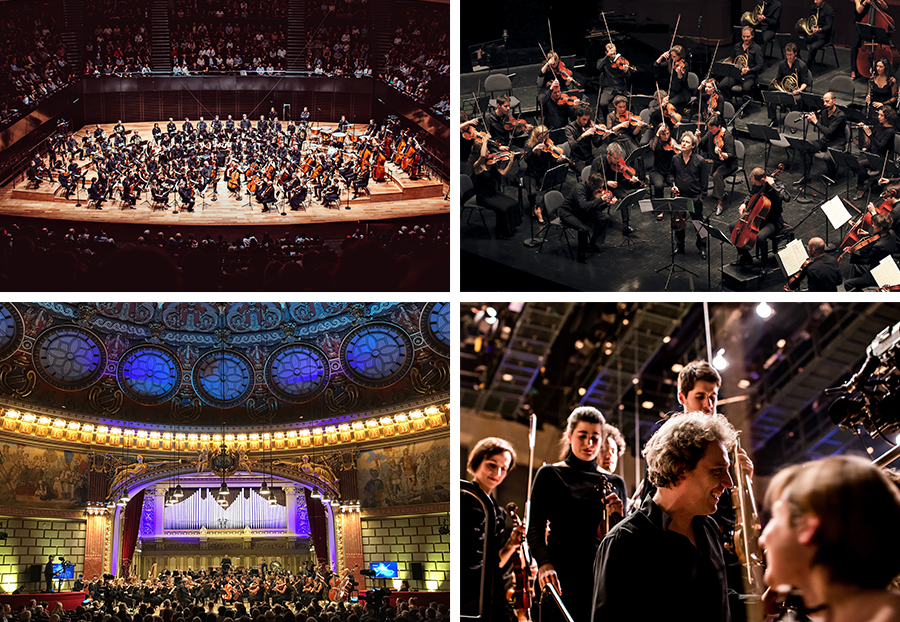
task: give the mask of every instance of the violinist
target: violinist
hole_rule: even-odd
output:
[[[502,179],[508,174],[512,165],[514,158],[511,153],[502,169],[497,165],[490,164],[487,140],[482,140],[480,155],[473,165],[475,195],[478,204],[494,212],[496,218],[495,229],[495,236],[499,239],[506,239],[511,238],[520,220],[517,201],[500,191]]]
[[[743,26],[741,34],[741,41],[734,45],[732,58],[736,59],[740,56],[746,57],[746,62],[741,71],[741,79],[740,84],[730,76],[723,79],[721,83],[721,89],[726,93],[730,92],[734,99],[744,96],[750,97],[757,80],[759,74],[765,67],[763,50],[754,40],[754,32],[751,26]]]
[[[578,231],[578,243],[577,260],[581,263],[587,263],[587,252],[602,252],[600,245],[604,240],[609,217],[605,211],[608,207],[616,202],[614,195],[604,188],[604,178],[599,172],[590,175],[587,181],[580,182],[576,185],[560,207],[557,213],[562,222]]]
[[[784,59],[778,65],[776,80],[780,85],[785,77],[791,74],[795,75],[797,79],[797,88],[791,92],[796,95],[803,91],[811,89],[812,83],[812,76],[806,64],[798,58],[797,49],[797,44],[790,42],[784,47]],[[769,104],[767,108],[770,127],[774,127],[777,120],[777,106]],[[796,105],[791,108],[797,108]]]
[[[725,195],[725,178],[733,174],[738,169],[734,137],[725,129],[722,117],[717,114],[710,117],[707,122],[707,131],[700,140],[700,144],[708,159],[712,162],[713,182],[713,191],[712,196],[717,200],[716,215],[721,215],[723,210],[722,202]]]
[[[664,122],[670,125],[672,130],[680,124],[682,118],[669,103],[668,94],[664,91],[660,89],[655,92],[653,97],[648,106],[649,119],[652,127]]]
[[[900,622],[900,595],[890,589],[893,579],[900,571],[900,553],[894,533],[900,517],[900,495],[890,474],[874,465],[870,460],[848,456],[834,456],[787,467],[775,475],[767,490],[765,502],[772,515],[759,541],[766,554],[765,582],[771,586],[789,586],[799,590],[807,607],[823,611],[822,618],[832,622]]]
[[[566,88],[570,88],[573,84],[574,76],[563,76],[559,70],[560,64],[560,59],[558,54],[551,50],[547,53],[545,61],[540,70],[542,81],[540,88],[545,89],[554,79],[561,78],[565,84]]]
[[[885,59],[880,58],[874,62],[874,74],[868,83],[868,90],[866,98],[866,102],[869,106],[869,114],[873,118],[879,108],[886,105],[892,107],[894,107],[898,100],[898,87],[896,79],[890,75],[890,69]]]
[[[599,147],[602,141],[602,137],[597,131],[597,126],[591,122],[591,106],[585,102],[581,102],[574,110],[575,119],[565,127],[565,136],[570,148],[570,157],[574,171],[579,178],[584,167],[590,165],[593,161],[593,149]]]
[[[626,443],[625,438],[619,429],[609,423],[603,425],[603,434],[605,441],[601,448],[599,456],[599,465],[602,471],[608,474],[613,474],[617,471],[617,466],[626,449]],[[624,480],[622,480],[622,489],[620,497],[624,500],[627,499],[627,491]]]
[[[867,287],[877,287],[878,285],[871,274],[870,270],[879,264],[885,257],[895,255],[900,247],[897,235],[892,229],[893,220],[891,214],[877,214],[872,217],[873,232],[872,237],[874,241],[855,252],[851,256],[851,263],[850,278],[844,282],[845,291],[862,290]]]
[[[607,522],[613,526],[623,515],[624,482],[619,476],[603,473],[597,461],[604,443],[603,428],[605,420],[601,412],[592,407],[577,407],[568,417],[561,441],[560,461],[540,468],[535,476],[532,491],[528,536],[528,543],[538,566],[538,583],[541,590],[548,582],[556,588],[566,608],[574,620],[590,620],[594,560],[596,551],[607,531]],[[563,619],[557,608],[545,601],[541,609],[541,622],[553,622]],[[620,620],[645,619],[631,615]]]
[[[486,525],[484,509],[470,494],[462,494],[460,518],[462,539],[460,546],[462,560],[461,595],[461,607],[464,614],[474,616],[479,615],[479,597],[482,590],[482,580],[485,534],[489,529],[492,537],[492,550],[488,552],[487,559],[492,560],[495,565],[493,585],[483,585],[484,591],[491,594],[491,611],[482,612],[483,619],[505,621],[511,618],[502,576],[503,571],[509,568],[513,555],[520,547],[525,535],[523,526],[518,526],[509,531],[506,526],[506,513],[497,503],[492,493],[504,480],[516,463],[516,452],[508,441],[493,436],[479,441],[468,455],[467,468],[473,480],[489,498],[494,506],[495,521],[493,525]]]
[[[178,191],[181,200],[187,211],[192,212],[194,211],[194,206],[195,202],[194,195],[194,189],[190,179],[185,178],[180,184]]]
[[[810,239],[807,245],[807,250],[810,257],[808,264],[792,288],[785,284],[785,290],[790,291],[798,289],[804,275],[808,281],[808,292],[837,292],[842,279],[838,262],[835,254],[825,254],[825,241],[821,238],[815,237]]]
[[[91,200],[95,202],[95,209],[102,209],[101,205],[105,200],[105,196],[106,190],[99,178],[93,178],[88,192]]]
[[[699,87],[703,92],[703,102],[706,104],[703,116],[708,117],[717,114],[724,117],[724,106],[725,100],[719,89],[717,82],[714,78],[709,78],[700,83]]]
[[[601,155],[594,162],[591,169],[592,173],[600,172],[607,181],[607,186],[616,198],[620,200],[629,194],[632,190],[642,187],[643,184],[633,168],[627,166],[624,160],[622,148],[616,143],[611,143],[607,148],[605,156]],[[630,226],[630,216],[627,209],[621,209],[621,201],[620,208],[623,225],[623,232],[627,234],[634,233],[635,229]]]
[[[606,126],[616,133],[615,140],[619,145],[627,158],[638,146],[639,136],[645,126],[638,116],[628,111],[628,98],[622,95],[618,95],[613,99],[614,111],[608,114],[606,120]]]
[[[668,70],[665,74],[665,81],[672,83],[669,92],[669,100],[676,108],[685,106],[690,101],[691,93],[688,84],[688,75],[689,69],[687,65],[686,53],[682,45],[676,45],[669,50],[660,55],[653,65],[655,69],[660,70],[666,64]]]
[[[524,159],[525,167],[522,178],[531,211],[538,219],[542,223],[548,220],[548,215],[544,212],[541,189],[544,177],[548,170],[558,164],[565,157],[552,152],[553,146],[549,138],[549,131],[547,127],[539,125],[533,129],[529,138],[525,145],[525,152]],[[541,202],[541,207],[536,206]]]
[[[492,138],[496,140],[503,145],[509,145],[512,139],[512,132],[504,127],[510,117],[510,97],[504,93],[496,97],[496,106],[495,110],[489,111],[485,117],[486,129]]]
[[[811,65],[815,59],[816,53],[826,44],[831,40],[834,23],[835,14],[834,9],[823,0],[814,0],[808,15],[817,17],[817,24],[811,35],[807,36],[801,34],[801,38],[805,38],[808,49],[807,65]]]
[[[739,258],[730,265],[746,268],[759,267],[759,274],[765,275],[768,264],[768,241],[784,227],[783,214],[783,201],[787,200],[790,196],[781,183],[776,185],[775,179],[767,175],[764,169],[758,167],[751,170],[750,177],[752,194],[739,206],[739,214],[743,217],[752,198],[756,198],[756,202],[760,201],[763,197],[769,201],[770,207],[766,216],[759,225],[755,247],[761,256],[758,264],[753,260],[750,253],[753,247],[743,250],[739,250]]]
[[[655,494],[644,501],[639,510],[617,525],[602,542],[596,554],[593,599],[593,622],[628,620],[683,620],[721,622],[731,620],[727,578],[719,526],[711,516],[734,483],[729,473],[730,457],[738,434],[723,415],[689,412],[670,417],[650,439],[642,453],[647,463],[648,480],[656,486]],[[650,590],[646,574],[650,569],[660,580],[654,581]]]
[[[832,148],[842,150],[846,142],[845,132],[846,128],[846,118],[844,112],[837,107],[834,93],[828,92],[823,95],[823,109],[820,115],[814,112],[808,115],[808,120],[819,130],[819,138],[811,142],[817,151],[824,154],[822,158],[825,163],[828,177],[834,178],[836,171],[836,165],[827,149]],[[807,162],[805,169],[807,177],[809,172],[809,162]],[[807,152],[803,151],[804,155],[808,159]],[[804,181],[800,180],[798,184]]]
[[[664,194],[664,189],[672,184],[672,160],[681,149],[680,145],[672,138],[670,129],[665,123],[659,123],[654,136],[650,143],[650,148],[654,155],[654,163],[649,175],[654,198],[662,198]],[[662,219],[664,212],[658,213],[658,219]]]
[[[461,149],[461,159],[463,162],[467,162],[473,150],[472,147],[476,140],[468,140],[465,136],[467,128],[476,128],[480,121],[477,117],[470,119],[465,111],[461,110],[460,115]]]
[[[694,220],[703,220],[703,199],[707,193],[708,181],[708,166],[706,160],[699,154],[695,152],[699,141],[695,133],[687,132],[681,137],[681,154],[672,159],[673,179],[673,194],[686,198],[692,199],[694,207]],[[675,230],[676,252],[684,255],[686,234],[684,228]],[[700,236],[698,231],[696,239],[696,246],[702,258],[706,259],[706,240]]]
[[[538,96],[538,100],[541,107],[543,119],[543,125],[552,130],[562,128],[566,126],[574,114],[572,106],[562,101],[561,94],[560,85],[558,80],[554,80],[550,85],[550,89]]]
[[[607,114],[609,104],[617,95],[626,95],[628,91],[628,74],[636,69],[630,65],[617,51],[616,45],[611,41],[605,45],[606,55],[597,62],[597,69],[602,75],[601,79],[602,87],[599,103],[599,108]]]
[[[862,148],[870,153],[874,153],[882,157],[888,157],[893,151],[895,132],[894,124],[897,118],[897,112],[892,108],[884,106],[877,110],[878,125],[874,128],[861,124],[863,129],[861,140]],[[862,171],[858,172],[856,200],[861,199],[871,185],[868,172],[873,168],[864,154],[860,154],[857,159]]]

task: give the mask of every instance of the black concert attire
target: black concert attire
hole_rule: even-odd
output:
[[[886,127],[880,123],[872,129],[872,133],[869,137],[869,145],[866,151],[876,154],[882,157],[886,157],[893,152],[894,139],[896,134],[894,127]],[[864,154],[860,154],[857,159],[862,169],[858,174],[857,185],[857,192],[864,191],[873,183],[877,181],[877,176],[870,181],[868,171],[873,170],[871,165]]]
[[[895,77],[888,76],[884,86],[878,86],[874,80],[870,81],[871,88],[869,93],[872,104],[877,102],[885,105],[894,106],[897,102],[897,97],[894,93],[894,88],[896,81]],[[868,107],[869,117],[873,121],[877,119],[878,108],[873,105]]]
[[[493,575],[493,585],[487,586],[485,591],[491,593],[491,610],[485,612],[486,619],[504,622],[509,619],[510,613],[507,604],[503,576],[505,568],[499,567],[499,553],[509,538],[506,526],[506,513],[497,503],[492,494],[489,498],[494,507],[495,521],[493,525],[487,525],[484,510],[481,505],[471,494],[463,493],[461,498],[460,511],[461,541],[460,545],[461,565],[460,590],[461,598],[461,609],[464,615],[477,616],[478,612],[484,559],[492,560],[495,565]],[[491,534],[491,549],[484,558],[485,533],[489,529]]]
[[[680,78],[678,73],[675,69],[674,64],[670,64],[671,56],[667,59],[663,59],[663,63],[659,63],[654,62],[654,67],[660,75],[661,79],[660,83],[667,83],[671,80],[671,86],[669,92],[669,102],[677,108],[685,106],[690,100],[691,95],[688,83],[688,74],[690,69],[686,59],[682,59],[684,62],[684,69],[683,74]]]
[[[495,110],[490,110],[485,116],[485,125],[490,137],[496,140],[502,145],[508,146],[511,141],[511,132],[503,127],[507,120],[500,117]]]
[[[776,182],[776,187],[771,186],[765,181],[760,191],[770,201],[770,208],[768,213],[761,223],[757,236],[756,248],[761,255],[760,264],[763,270],[767,268],[768,256],[768,240],[781,231],[784,225],[783,214],[783,202],[789,200],[790,194],[785,190],[783,185]],[[739,261],[741,265],[752,265],[750,250],[739,251]],[[757,194],[754,190],[743,203],[749,203],[751,197]]]
[[[685,536],[668,530],[672,520],[651,498],[646,500],[638,511],[621,522],[604,538],[597,552],[594,567],[593,622],[619,621],[632,619],[695,622],[726,622],[731,621],[726,574],[718,524],[709,516],[695,516],[692,523],[696,547]],[[649,566],[660,580],[653,582],[653,589],[648,591],[647,572]]]
[[[883,230],[879,239],[874,243],[851,255],[850,259],[851,263],[850,277],[844,283],[846,291],[861,290],[867,287],[877,287],[877,283],[871,274],[870,270],[879,264],[881,260],[888,256],[896,256],[900,247],[897,234],[891,229]]]
[[[605,154],[601,154],[593,161],[591,169],[591,174],[602,172],[607,182],[611,181],[616,183],[616,188],[609,188],[615,197],[620,200],[614,207],[619,208],[622,206],[621,200],[634,190],[641,187],[640,183],[626,179],[621,172],[615,170]],[[630,216],[627,208],[621,211],[623,228],[625,229],[629,228]]]
[[[819,132],[819,138],[811,142],[820,153],[824,152],[824,156],[819,156],[826,164],[828,177],[833,179],[836,171],[836,165],[827,149],[832,148],[842,150],[846,144],[846,117],[843,111],[835,104],[833,114],[829,115],[827,111],[823,109],[816,114],[817,122],[815,126]],[[809,168],[805,172],[808,176]]]
[[[809,52],[808,53],[807,64],[812,64],[819,49],[820,49],[831,40],[835,16],[834,9],[828,4],[823,2],[822,6],[818,7],[814,4],[810,7],[809,16],[817,15],[817,26],[821,31],[805,37]]]
[[[263,206],[262,212],[266,212],[270,210],[270,205],[276,202],[274,186],[268,185],[263,188],[262,187],[257,195],[257,199]]]
[[[601,198],[594,198],[593,191],[587,182],[579,182],[565,200],[556,213],[562,222],[578,231],[578,261],[582,263],[586,262],[586,254],[591,246],[598,246],[604,242],[609,216],[605,211],[609,204]]]
[[[812,76],[806,64],[799,57],[795,57],[792,65],[788,65],[787,60],[783,60],[779,63],[776,78],[777,82],[781,84],[783,79],[790,74],[795,74],[798,80],[797,85],[798,90],[802,84],[808,85],[804,91],[809,93],[812,86]],[[773,105],[767,105],[768,114],[768,118],[773,121],[777,119],[777,106]],[[798,109],[796,103],[791,109]]]
[[[719,131],[722,136],[723,147],[720,152],[726,156],[724,161],[716,151],[716,137],[708,130],[700,140],[699,146],[705,153],[707,157],[712,162],[713,188],[712,196],[720,203],[725,195],[725,178],[733,174],[738,167],[734,137],[722,127]]]
[[[778,0],[774,0],[767,2],[763,0],[764,8],[763,12],[764,18],[757,23],[756,30],[760,31],[763,47],[771,40],[778,31],[782,9],[782,5]]]
[[[602,138],[596,134],[583,138],[582,136],[590,126],[582,127],[576,119],[565,126],[565,136],[570,148],[570,159],[579,178],[584,167],[590,165],[593,160],[593,149],[601,144]]]
[[[105,192],[102,184],[97,181],[92,183],[89,189],[89,195],[90,199],[96,202],[96,209],[103,209],[100,207],[105,200],[104,196]]]
[[[194,128],[192,123],[188,120],[186,120],[182,125],[182,130],[186,135],[190,135],[193,131]]]
[[[622,55],[617,53],[613,58],[607,54],[597,62],[597,69],[602,74],[600,80],[602,89],[599,101],[599,107],[605,116],[609,111],[609,104],[616,95],[628,95],[627,72],[614,66],[614,60]]]
[[[671,137],[670,142],[669,149],[665,149],[665,145],[655,134],[650,143],[650,148],[654,155],[654,163],[652,168],[649,173],[654,198],[663,198],[665,187],[671,187],[673,178],[672,167],[673,157],[677,156],[676,150],[671,147]]]
[[[539,566],[548,563],[552,564],[558,576],[562,600],[574,620],[591,620],[594,557],[600,544],[598,529],[605,508],[604,498],[610,493],[605,489],[609,488],[625,503],[625,484],[621,477],[599,471],[596,462],[587,462],[579,459],[570,453],[565,462],[543,466],[538,470],[533,484],[530,525],[527,538],[533,556]],[[545,622],[563,619],[554,603],[544,603],[541,620]],[[625,619],[636,619],[640,616],[632,615]],[[546,534],[548,522],[550,531]]]
[[[44,568],[44,575],[46,586],[46,592],[53,592],[52,585],[52,581],[54,577],[53,561],[51,558],[46,564]]]
[[[736,98],[743,96],[750,96],[755,85],[759,74],[765,67],[763,49],[752,40],[747,48],[745,48],[742,40],[734,45],[732,58],[735,59],[739,56],[746,55],[748,72],[742,76],[741,82],[739,84],[730,76],[723,78],[720,85],[721,90],[726,93],[730,92]]]
[[[637,149],[639,140],[639,136],[642,130],[642,126],[637,125],[633,126],[629,124],[625,127],[617,130],[616,131],[614,140],[622,147],[624,158],[628,158],[633,151]],[[606,125],[609,130],[623,122],[616,114],[615,109],[606,116]]]
[[[679,154],[672,158],[673,185],[678,188],[680,197],[692,199],[694,207],[694,213],[691,218],[698,221],[703,219],[703,199],[707,193],[708,181],[708,165],[702,156],[696,153],[696,148],[686,164],[683,155]],[[685,241],[686,237],[685,229],[675,229],[676,244],[678,252],[684,252]],[[696,246],[703,254],[706,250],[706,239],[701,237],[698,231],[696,239]]]
[[[548,129],[552,130],[565,127],[573,114],[571,105],[565,104],[559,104],[551,96],[551,91],[548,90],[539,96],[539,101],[543,116],[543,123]]]
[[[178,190],[182,202],[189,212],[193,212],[195,202],[193,194],[193,188],[190,181],[185,181]]]
[[[807,268],[806,275],[808,282],[808,291],[813,292],[836,292],[842,281],[839,265],[835,255],[826,253],[814,259]]]
[[[498,191],[500,173],[490,169],[477,174],[474,180],[474,188],[477,204],[494,212],[496,219],[495,234],[498,239],[507,239],[512,237],[516,226],[521,220],[518,210],[518,204],[516,200]]]
[[[550,169],[559,164],[553,155],[543,150],[535,152],[533,148],[526,148],[524,159],[525,166],[522,179],[526,192],[530,209],[533,212],[539,201],[540,196],[542,219],[548,221],[548,215],[543,204],[543,194],[541,190],[545,174]]]

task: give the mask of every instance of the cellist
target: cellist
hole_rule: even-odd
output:
[[[750,173],[751,188],[754,192],[739,206],[739,213],[742,218],[748,210],[752,210],[764,199],[768,200],[770,206],[767,214],[760,223],[756,239],[755,247],[759,250],[761,257],[757,264],[751,257],[751,251],[754,245],[739,251],[739,258],[730,264],[742,268],[750,268],[759,267],[759,274],[765,275],[768,261],[768,241],[784,227],[783,214],[783,201],[787,200],[790,196],[781,183],[776,185],[775,178],[766,175],[766,170],[756,166]]]
[[[495,521],[493,525],[485,525],[485,516],[481,505],[469,494],[462,494],[460,516],[461,550],[461,607],[465,615],[479,615],[479,599],[482,589],[482,577],[483,551],[486,530],[491,530],[493,546],[487,557],[496,563],[493,585],[484,587],[484,591],[491,594],[491,611],[481,612],[483,619],[503,621],[509,619],[510,611],[507,603],[502,575],[524,540],[525,528],[520,525],[510,530],[506,529],[506,513],[497,503],[492,494],[495,488],[503,482],[508,473],[516,465],[516,451],[508,441],[493,436],[479,441],[468,456],[467,470],[472,476],[474,482],[487,495],[494,506]]]

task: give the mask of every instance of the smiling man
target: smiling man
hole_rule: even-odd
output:
[[[729,471],[729,456],[737,435],[730,423],[721,415],[695,411],[670,417],[650,440],[643,451],[650,481],[656,486],[655,494],[644,502],[639,511],[619,523],[604,539],[596,555],[593,622],[628,620],[679,620],[727,622],[731,620],[727,591],[726,569],[720,542],[719,528],[711,516],[716,510],[720,498],[733,484]],[[659,580],[648,590],[647,575],[649,569]]]

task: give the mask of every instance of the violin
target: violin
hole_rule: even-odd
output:
[[[670,137],[669,142],[663,144],[662,149],[668,151],[672,151],[676,153],[682,153],[682,149],[680,145],[674,138]]]
[[[882,232],[865,237],[846,249],[839,255],[838,259],[839,263],[846,255],[860,251],[877,242],[884,234]]]
[[[708,101],[708,113],[707,117],[710,116],[717,111],[719,98],[719,93],[715,90],[710,97]]]
[[[671,211],[671,226],[673,230],[686,230],[688,213],[682,210]],[[677,186],[673,188],[672,193],[673,197],[680,196],[680,192]]]
[[[686,64],[685,59],[680,59],[673,63],[673,70],[679,73],[683,74],[685,70]]]
[[[872,216],[879,214],[886,214],[891,213],[894,203],[891,199],[896,196],[897,190],[893,188],[884,193],[884,200],[877,207],[870,203],[865,212],[852,226],[840,244],[840,248],[845,248],[860,240],[860,232],[868,230],[872,223]]]
[[[462,137],[468,140],[473,141],[480,146],[483,140],[488,140],[488,147],[494,147],[499,148],[501,147],[500,143],[490,137],[490,135],[486,132],[481,132],[475,129],[474,126],[468,126],[462,133]]]
[[[625,72],[636,68],[630,66],[629,62],[622,55],[617,53],[615,58],[611,63],[613,67]]]
[[[511,115],[507,115],[506,119],[504,122],[504,129],[511,132],[517,131],[530,132],[534,127],[523,119],[514,119]]]
[[[581,101],[579,98],[560,92],[555,102],[559,105],[567,105],[574,106],[578,105]]]
[[[534,581],[531,571],[531,566],[526,557],[523,547],[518,548],[512,571],[514,579],[514,585],[509,589],[507,596],[519,622],[524,622],[530,619],[529,613],[531,609],[534,597],[533,589]],[[511,502],[506,505],[506,510],[512,517],[517,527],[523,525],[522,521],[516,514],[517,505]]]
[[[670,119],[676,125],[681,123],[683,116],[677,112],[675,107],[672,103],[667,103],[662,109],[662,115]]]
[[[561,59],[560,59],[557,64],[556,72],[564,78],[567,82],[571,82],[577,85],[577,86],[581,86],[579,82],[575,80],[572,70],[568,69],[565,65]]]
[[[748,202],[744,214],[733,229],[731,242],[740,250],[749,251],[756,245],[757,237],[760,228],[771,207],[771,202],[763,193],[766,184],[764,183]],[[772,174],[773,177],[784,169],[784,165],[780,162],[777,168]]]
[[[724,147],[724,130],[720,130],[714,137],[714,151],[717,156],[721,157]]]
[[[519,152],[505,151],[501,152],[489,154],[486,160],[487,165],[493,165],[502,162],[507,162],[513,159]]]
[[[784,291],[788,292],[797,290],[806,274],[807,269],[814,259],[809,257],[801,266],[797,273],[791,276],[788,281],[784,286]]]
[[[554,156],[557,160],[562,159],[567,159],[563,150],[562,147],[555,145],[548,137],[542,145],[544,147],[544,151]]]
[[[596,123],[591,126],[595,129],[595,133],[599,134],[602,138],[610,135],[614,135],[616,131],[607,128],[605,124],[596,124]],[[590,129],[589,127],[585,129]]]
[[[626,110],[625,113],[617,117],[618,121],[621,123],[625,123],[627,122],[630,126],[635,127],[647,126],[648,124],[641,119],[639,115],[636,115]]]
[[[634,168],[627,166],[623,158],[620,157],[617,161],[611,164],[612,169],[617,173],[622,175],[624,179],[634,183],[642,183],[638,176],[637,176]]]

